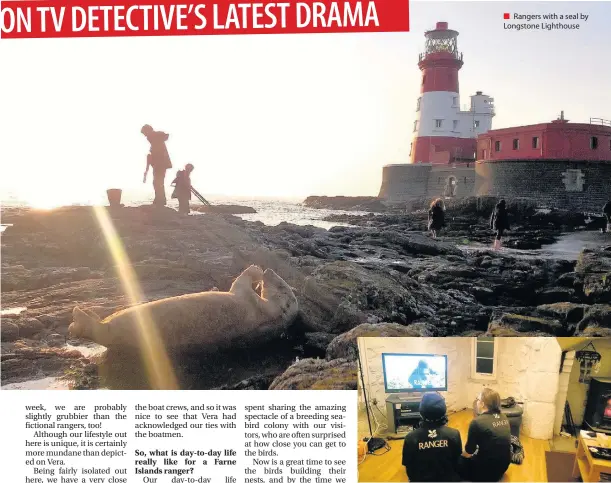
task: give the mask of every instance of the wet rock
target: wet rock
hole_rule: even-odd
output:
[[[26,318],[17,319],[16,323],[19,328],[19,333],[20,337],[30,338],[38,333],[45,328],[42,323],[36,318],[30,317]]]
[[[337,359],[356,360],[358,352],[357,345],[357,339],[360,337],[434,337],[439,334],[439,330],[431,324],[427,323],[415,323],[405,326],[395,323],[386,323],[372,324],[369,323],[360,325],[349,331],[334,338],[327,348],[326,359]]]
[[[542,245],[541,242],[535,239],[526,239],[522,238],[520,239],[511,239],[506,241],[505,244],[506,247],[511,248],[522,250],[533,250],[540,249]]]
[[[587,305],[568,302],[557,302],[559,303],[546,304],[538,306],[536,310],[542,317],[549,317],[562,321],[567,324],[575,324],[583,319]]]
[[[510,332],[540,334],[544,334],[558,336],[565,336],[570,334],[565,334],[565,328],[561,322],[557,320],[508,313],[504,313],[490,322],[488,329],[487,334],[494,336],[500,336]]]
[[[583,293],[589,300],[596,303],[605,302],[611,302],[611,271],[604,273],[589,273],[585,275],[583,286]]]
[[[1,365],[1,375],[3,383],[20,382],[25,380],[38,379],[46,377],[58,377],[64,375],[65,371],[77,367],[81,367],[86,363],[83,357],[78,351],[53,348],[20,347],[8,354],[3,354]]]
[[[255,376],[241,381],[235,384],[224,385],[218,388],[218,390],[267,390],[273,381],[276,376]]]
[[[322,354],[325,354],[327,348],[336,336],[333,334],[322,332],[313,332],[305,334],[306,341],[305,346],[306,350],[308,350]]]
[[[357,367],[356,362],[349,361],[342,359],[336,359],[329,361],[317,359],[303,359],[290,366],[284,373],[276,378],[269,387],[270,390],[357,390]]]
[[[590,306],[586,306],[584,316],[577,326],[576,335],[582,335],[584,334],[611,328],[611,304],[597,304]]]
[[[412,254],[435,255],[445,255],[452,254],[458,256],[462,256],[462,252],[453,245],[442,241],[430,238],[417,234],[411,234],[407,235],[401,234],[395,231],[388,230],[380,233],[380,237],[384,244],[398,245],[404,252]]]
[[[559,276],[556,282],[558,286],[578,289],[578,288],[583,286],[583,277],[581,274],[574,272],[569,272],[563,274]]]
[[[55,334],[51,334],[45,339],[47,340],[47,344],[52,347],[59,347],[65,344],[65,336],[62,335],[57,333],[53,333]]]
[[[422,316],[433,316],[436,311],[426,303],[435,299],[442,304],[459,304],[456,300],[446,294],[428,293],[416,296],[415,291],[406,285],[407,280],[403,281],[398,273],[393,274],[382,269],[366,267],[352,262],[335,262],[325,264],[316,269],[312,276],[308,278],[299,300],[304,323],[310,331],[333,333],[345,332],[368,321],[368,318],[374,316],[383,321],[406,324]],[[419,286],[412,281],[413,289]]]
[[[1,334],[1,338],[2,342],[11,342],[17,340],[19,336],[19,327],[15,324],[7,320],[3,320],[0,324]]]
[[[575,290],[571,288],[563,287],[554,287],[550,288],[545,288],[537,291],[537,297],[539,301],[543,304],[552,304],[558,302],[567,302],[573,300],[575,296]]]

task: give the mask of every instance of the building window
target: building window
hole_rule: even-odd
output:
[[[453,120],[453,130],[457,130],[458,126],[458,122],[460,121],[457,120]]]
[[[422,81],[422,85],[424,85],[426,80],[426,75],[423,75]]]
[[[418,120],[414,121],[414,126],[413,130],[415,133],[418,129],[418,121],[416,121]]]
[[[609,148],[611,151],[611,138],[609,141]]]
[[[417,99],[417,105],[416,112],[420,111],[421,106],[421,102],[422,98],[421,97]]]
[[[591,136],[591,140],[590,144],[591,148],[592,149],[594,150],[598,148],[598,138],[594,136],[592,138]]]
[[[453,106],[456,107],[458,102],[458,98],[457,97],[453,97]]]
[[[499,141],[495,141],[495,151],[498,152],[501,150],[501,142]]]
[[[442,126],[442,120],[440,119],[436,119],[435,122],[435,127],[437,128],[441,128]]]
[[[473,338],[472,349],[471,375],[473,379],[496,379],[497,359],[497,339],[494,337]]]
[[[532,140],[532,148],[534,149],[538,149],[539,147],[539,138],[537,137],[533,137]]]
[[[513,148],[514,150],[518,150],[519,148],[519,139],[513,139]]]
[[[475,120],[474,123],[474,128],[478,128],[480,124],[480,121],[479,120]]]

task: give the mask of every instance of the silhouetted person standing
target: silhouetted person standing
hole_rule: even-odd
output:
[[[611,230],[611,201],[607,201],[603,207],[603,210],[602,208],[605,224],[605,225],[602,229],[603,233],[608,232]]]
[[[184,170],[179,170],[175,178],[170,185],[175,186],[172,196],[173,199],[178,199],[179,203],[179,213],[185,214],[189,214],[190,210],[191,190],[191,184],[190,175],[194,168],[193,164],[187,164]]]
[[[428,229],[433,233],[433,238],[437,238],[438,233],[445,225],[445,214],[444,210],[443,201],[439,198],[431,203],[430,209],[428,213]]]
[[[491,216],[490,221],[490,228],[495,231],[495,239],[493,247],[496,251],[501,247],[502,241],[501,241],[505,230],[509,230],[510,228],[509,220],[508,215],[506,208],[506,202],[502,198],[497,204]]]
[[[155,193],[154,205],[165,206],[167,201],[166,200],[164,182],[167,169],[172,169],[170,157],[165,143],[168,139],[169,135],[160,131],[156,131],[149,125],[142,126],[141,133],[146,137],[150,144],[150,152],[147,158],[147,164],[143,182],[146,182],[146,177],[149,169],[152,165],[153,171],[153,185]]]

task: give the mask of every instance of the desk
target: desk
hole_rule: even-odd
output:
[[[600,482],[600,473],[611,473],[611,461],[594,458],[587,446],[597,446],[598,444],[597,440],[592,440],[584,439],[580,433],[578,440],[578,444],[572,477],[576,478],[580,476],[584,482]]]

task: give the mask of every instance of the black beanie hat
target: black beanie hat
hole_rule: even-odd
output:
[[[436,392],[428,392],[423,395],[419,408],[419,411],[423,419],[427,421],[438,421],[445,417],[446,413],[446,406],[444,398]]]

